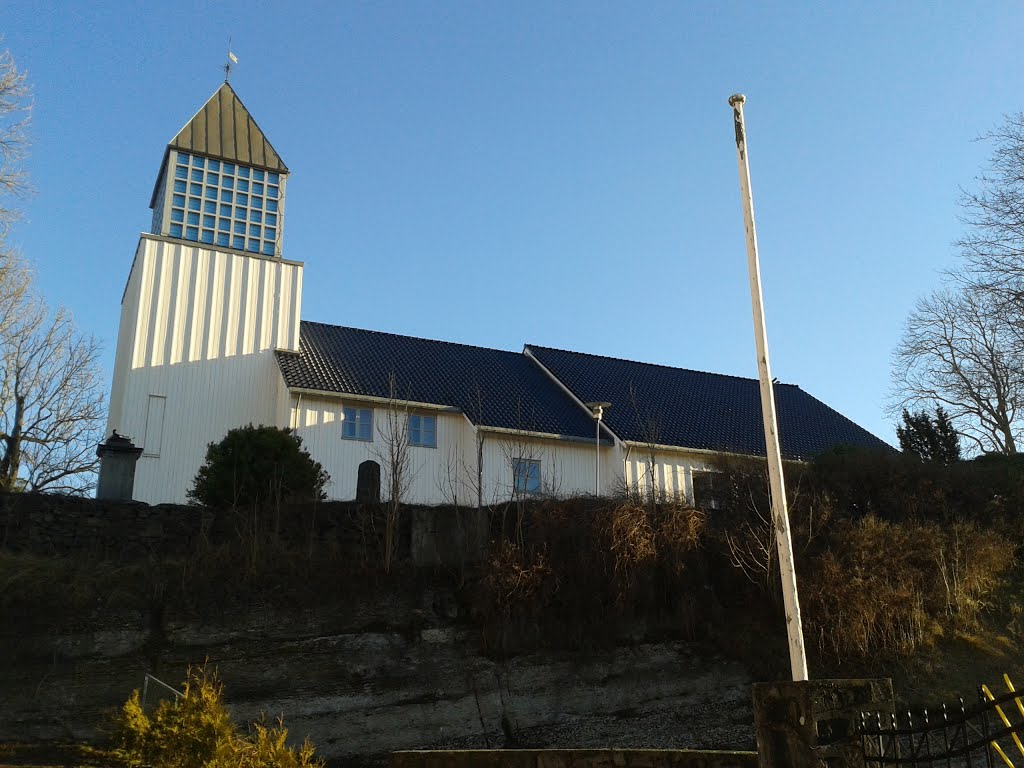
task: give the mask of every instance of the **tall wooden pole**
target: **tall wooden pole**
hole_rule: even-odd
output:
[[[758,366],[764,430],[770,483],[772,517],[776,534],[793,681],[808,680],[808,672],[789,523],[780,446],[778,435],[775,403],[769,359],[756,233],[743,112],[744,96],[737,93],[728,100],[734,111],[735,137],[744,217],[750,288]]]

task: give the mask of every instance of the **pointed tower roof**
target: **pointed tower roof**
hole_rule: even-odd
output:
[[[262,132],[256,122],[228,82],[224,82],[203,106],[169,143],[168,147],[284,173],[288,173],[288,168]]]

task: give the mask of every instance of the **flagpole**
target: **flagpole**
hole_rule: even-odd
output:
[[[767,339],[756,232],[743,111],[745,96],[736,93],[728,100],[734,111],[735,136],[745,228],[749,278],[758,365],[760,390],[771,496],[771,510],[778,550],[792,674],[793,681],[808,681],[808,671],[788,513]]]

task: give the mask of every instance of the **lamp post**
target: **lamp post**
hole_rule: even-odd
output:
[[[585,406],[591,411],[595,418],[595,497],[600,497],[600,426],[603,416],[604,411],[611,407],[611,403],[595,401],[586,403]]]

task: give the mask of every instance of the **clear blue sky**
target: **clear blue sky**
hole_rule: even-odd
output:
[[[972,139],[1023,104],[1020,43],[1024,6],[1012,2],[789,3],[405,2],[383,3],[44,3],[7,0],[0,8],[3,43],[29,75],[36,94],[30,169],[36,191],[11,239],[34,261],[47,298],[72,309],[81,327],[103,340],[107,370],[112,366],[120,299],[140,231],[150,224],[149,198],[164,146],[220,84],[229,34],[240,61],[231,82],[290,168],[283,255],[306,263],[303,319],[510,349],[531,343],[745,376],[756,372],[729,94],[744,91],[773,370],[780,379],[800,386],[890,442],[894,428],[883,412],[892,350],[914,297],[938,284],[938,270],[954,263],[958,186],[970,185],[987,151]]]

